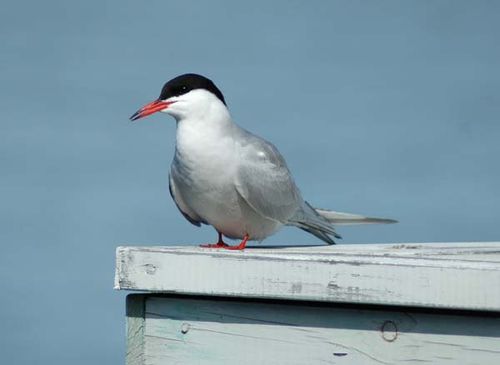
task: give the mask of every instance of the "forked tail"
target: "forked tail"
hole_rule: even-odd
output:
[[[339,212],[323,209],[315,208],[315,211],[324,218],[331,223],[335,225],[348,225],[371,224],[387,224],[398,223],[397,220],[382,218],[367,217],[365,216],[355,214]]]
[[[342,238],[334,229],[334,225],[376,224],[380,224],[397,223],[397,221],[391,219],[367,217],[354,214],[338,212],[322,209],[315,208],[306,202],[304,202],[302,209],[298,210],[294,216],[287,222],[288,225],[292,225],[297,227],[314,235],[329,244],[336,244],[332,237],[337,238]]]

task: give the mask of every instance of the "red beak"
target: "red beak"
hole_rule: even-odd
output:
[[[148,104],[147,104],[141,108],[135,113],[130,117],[130,120],[134,121],[152,114],[165,109],[174,102],[163,101],[159,100],[156,100],[152,102]]]

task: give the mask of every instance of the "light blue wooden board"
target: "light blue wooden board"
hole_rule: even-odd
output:
[[[500,318],[490,314],[488,318],[478,315],[452,315],[394,311],[340,308],[333,306],[313,306],[299,303],[281,304],[163,297],[152,294],[148,296],[129,296],[128,305],[144,309],[143,321],[139,327],[137,311],[129,320],[129,330],[128,349],[135,349],[134,356],[127,359],[128,365],[191,364],[418,364],[422,363],[443,364],[498,364],[500,357]],[[143,353],[137,353],[137,349],[142,349]]]

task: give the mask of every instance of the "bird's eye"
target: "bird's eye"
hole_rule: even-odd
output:
[[[176,88],[175,92],[177,95],[181,95],[187,93],[189,90],[187,86],[185,85],[181,85]]]

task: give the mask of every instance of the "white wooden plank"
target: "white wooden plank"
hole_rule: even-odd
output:
[[[199,300],[193,299],[157,297],[151,295],[146,298],[145,326],[144,333],[145,343],[144,364],[157,365],[170,363],[181,364],[375,364],[429,363],[436,364],[469,364],[496,365],[500,356],[500,318],[495,318],[417,313],[347,309],[332,306],[324,307],[262,303],[247,303],[236,301]]]
[[[410,244],[368,245],[344,245],[321,247],[250,249],[241,252],[202,249],[197,247],[118,247],[117,252],[117,266],[115,284],[117,289],[208,295],[269,298],[374,304],[495,311],[500,311],[500,243],[488,243]]]

